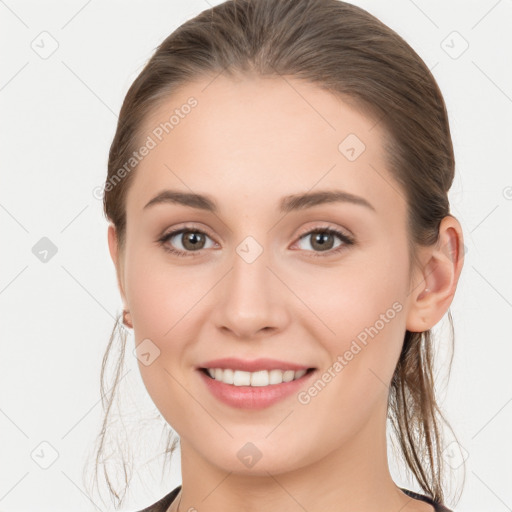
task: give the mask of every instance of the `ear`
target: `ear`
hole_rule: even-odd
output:
[[[108,241],[109,251],[113,262],[115,266],[118,285],[121,295],[122,299],[125,309],[127,309],[127,303],[125,294],[124,289],[124,276],[122,262],[122,257],[119,246],[119,242],[116,229],[113,224],[109,224],[108,231]]]
[[[438,242],[433,246],[420,248],[420,259],[423,267],[416,272],[414,281],[411,285],[409,308],[406,324],[406,329],[412,332],[420,332],[428,330],[438,323],[447,311],[454,296],[464,260],[464,247],[462,230],[460,224],[455,217],[448,215],[440,222]]]

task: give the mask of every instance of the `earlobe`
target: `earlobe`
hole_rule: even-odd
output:
[[[434,246],[421,248],[422,253],[421,258],[426,262],[416,278],[416,283],[410,293],[409,309],[406,326],[407,330],[414,332],[422,332],[431,328],[439,322],[448,310],[454,296],[459,278],[463,265],[464,252],[463,236],[460,224],[453,216],[449,215],[444,218],[440,224],[438,241]]]

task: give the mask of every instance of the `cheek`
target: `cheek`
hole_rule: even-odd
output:
[[[176,337],[176,333],[187,323],[186,318],[187,313],[193,315],[193,309],[205,292],[205,271],[201,270],[201,266],[190,266],[171,264],[166,260],[165,256],[160,253],[164,249],[135,249],[127,253],[125,276],[126,284],[126,291],[136,332],[142,336],[159,340],[170,337]]]
[[[309,330],[311,337],[321,343],[331,362],[341,359],[342,370],[336,372],[335,384],[331,388],[333,392],[332,398],[341,408],[340,396],[348,409],[357,403],[359,409],[361,396],[380,398],[380,393],[390,381],[400,354],[405,330],[405,302],[407,286],[407,257],[384,248],[362,261],[354,259],[336,269],[332,268],[304,275],[300,280],[300,286],[296,288],[298,296],[303,297],[308,307],[301,316],[305,328]]]
[[[373,251],[363,258],[358,255],[340,262],[338,267],[320,267],[295,277],[291,273],[287,275],[288,283],[294,278],[293,289],[306,306],[302,318],[317,318],[318,330],[315,330],[317,339],[330,340],[342,343],[355,337],[366,328],[376,323],[382,315],[395,318],[397,309],[402,309],[407,289],[406,258],[384,247],[379,251]],[[392,307],[398,302],[399,306]],[[392,331],[386,327],[385,331]]]
[[[189,267],[168,264],[163,256],[155,257],[154,251],[139,250],[127,251],[125,270],[125,286],[134,328],[135,345],[145,342],[153,359],[147,366],[140,359],[138,364],[142,380],[150,397],[166,420],[180,431],[183,427],[180,411],[186,410],[191,397],[183,390],[190,387],[186,379],[190,378],[187,372],[182,373],[182,367],[193,363],[187,359],[187,344],[193,335],[190,331],[191,321],[197,324],[195,314],[201,298],[206,293],[201,283],[204,278],[198,275],[199,266]],[[147,339],[153,344],[143,341]],[[190,430],[188,425],[185,430]]]

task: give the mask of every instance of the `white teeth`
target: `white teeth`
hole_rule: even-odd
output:
[[[210,368],[206,370],[212,379],[237,386],[247,386],[260,387],[287,382],[298,379],[305,375],[307,371],[303,369],[298,371],[288,370],[285,371],[277,369],[268,371],[265,370],[253,372],[249,372],[237,370],[217,368],[213,369]]]

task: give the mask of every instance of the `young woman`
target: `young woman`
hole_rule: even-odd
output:
[[[234,0],[219,4],[180,26],[160,46],[127,92],[110,152],[104,199],[105,212],[110,222],[108,240],[124,305],[123,324],[133,330],[142,379],[153,402],[180,439],[182,484],[144,511],[206,511],[411,512],[444,511],[442,417],[434,392],[431,328],[448,312],[463,265],[463,237],[460,223],[450,214],[448,194],[454,175],[454,156],[445,104],[437,83],[423,61],[399,35],[361,8],[336,0]],[[398,439],[404,462],[425,492],[420,494],[397,486],[391,477],[387,457],[387,419]]]

